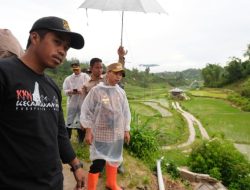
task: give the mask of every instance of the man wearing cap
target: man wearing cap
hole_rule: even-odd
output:
[[[128,101],[125,92],[118,84],[125,75],[124,66],[120,63],[112,63],[107,68],[106,78],[105,82],[101,82],[91,89],[84,101],[82,106],[80,120],[81,124],[86,130],[86,135],[85,139],[86,143],[90,144],[90,159],[92,162],[88,175],[87,190],[95,190],[98,182],[98,178],[104,167],[106,166],[106,188],[112,190],[121,190],[122,188],[117,185],[117,168],[121,163],[123,159],[122,153],[124,141],[129,144],[130,138],[130,124],[131,116]]]
[[[90,80],[89,80],[84,84],[83,93],[84,97],[86,97],[89,91],[100,82],[104,82],[105,81],[105,77],[103,77],[103,64],[101,59],[99,58],[92,58],[90,61]],[[124,49],[124,47],[120,45],[117,51],[118,55],[118,62],[122,64],[122,65],[124,69],[125,61],[125,55],[126,55],[128,51]],[[119,83],[120,87],[122,87],[121,82]]]
[[[71,164],[71,170],[76,180],[76,189],[81,190],[84,184],[84,177],[81,162],[78,160],[69,140],[66,129],[61,104],[62,99],[60,90],[54,82],[43,72],[47,68],[55,68],[61,64],[65,58],[69,48],[81,49],[84,45],[84,40],[81,35],[70,31],[67,21],[57,17],[43,17],[36,21],[31,28],[26,53],[19,58],[13,57],[0,60],[0,148],[1,152],[0,159],[0,189],[12,189],[25,190],[29,189],[40,190],[63,190],[63,178],[61,162]]]
[[[81,105],[82,105],[84,98],[82,94],[83,94],[83,86],[90,78],[88,74],[81,72],[81,70],[80,65],[78,61],[72,61],[71,66],[73,73],[64,80],[63,87],[64,92],[68,98],[67,99],[67,119],[66,126],[69,137],[70,140],[72,132],[72,127],[77,129],[78,138],[78,142],[81,143],[83,142],[85,131],[81,129],[79,120],[80,120]]]

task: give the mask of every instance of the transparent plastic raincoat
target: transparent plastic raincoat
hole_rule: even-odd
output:
[[[82,91],[83,89],[83,85],[90,79],[89,75],[85,73],[80,73],[79,75],[75,75],[73,72],[73,74],[67,77],[64,81],[63,86],[63,90],[66,95],[67,97],[68,95],[67,102],[67,119],[66,123],[68,128],[79,128],[80,130],[80,121],[81,106],[83,102],[84,98],[82,94],[71,94],[70,96],[69,92],[72,92],[73,89],[77,89],[78,91]]]
[[[124,131],[130,131],[130,124],[131,116],[128,101],[124,90],[117,85],[113,86],[108,86],[101,82],[98,85],[92,88],[86,97],[82,105],[81,112],[80,121],[84,128],[92,128],[92,132],[94,137],[92,143],[90,147],[90,158],[92,161],[98,159],[103,159],[110,163],[119,165],[123,161],[122,155],[124,139]]]

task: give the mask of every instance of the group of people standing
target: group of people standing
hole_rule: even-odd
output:
[[[71,32],[67,21],[61,18],[49,16],[38,19],[31,28],[27,45],[26,51],[19,54],[7,48],[6,52],[12,54],[0,59],[0,148],[2,153],[0,157],[0,189],[10,189],[63,190],[63,178],[61,162],[69,164],[76,180],[75,190],[79,190],[86,186],[88,190],[95,190],[97,185],[99,173],[106,167],[106,189],[117,190],[123,189],[116,183],[117,168],[122,161],[123,143],[130,141],[130,122],[131,118],[127,98],[125,92],[118,84],[125,75],[124,64],[124,57],[126,53],[122,47],[118,48],[119,61],[108,65],[105,76],[102,76],[103,67],[101,58],[93,58],[90,62],[90,76],[81,72],[79,63],[72,63],[73,74],[66,78],[63,85],[63,90],[68,97],[68,117],[65,125],[62,107],[62,97],[58,86],[44,72],[46,68],[55,68],[61,64],[66,57],[69,48],[81,49],[84,45],[84,39],[80,33]],[[84,136],[81,132],[86,131],[85,140],[90,146],[90,158],[92,162],[88,175],[87,184],[84,184],[85,178],[81,161],[77,158],[70,141],[71,131],[72,126],[78,126],[78,141],[82,141]],[[0,48],[0,55],[4,52]]]

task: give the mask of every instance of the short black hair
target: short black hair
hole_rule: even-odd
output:
[[[92,58],[90,61],[90,67],[92,68],[96,62],[101,62],[103,61],[99,58]]]
[[[44,37],[47,33],[51,32],[51,31],[44,29],[38,29],[40,30],[36,30],[33,32],[37,32],[40,37],[43,38],[44,38]],[[31,42],[31,41],[30,37],[29,35],[28,41],[26,47],[27,50],[29,46],[30,46]]]

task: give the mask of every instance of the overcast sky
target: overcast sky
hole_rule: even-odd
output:
[[[250,43],[250,15],[249,10],[250,4],[250,0],[157,0],[168,14],[140,13],[126,12],[124,16],[124,38],[123,43],[128,52],[126,59],[126,65],[129,69],[136,68],[140,70],[145,69],[139,64],[158,64],[158,66],[150,68],[151,72],[172,71],[181,71],[190,68],[204,68],[208,63],[224,65],[234,56],[243,59],[243,55]],[[86,44],[84,48],[80,50],[69,49],[67,59],[76,58],[82,61],[88,61],[93,57],[100,57],[106,65],[117,60],[117,49],[120,43],[121,17],[121,12],[104,12],[96,10],[89,10],[86,16],[86,10],[78,8],[85,0],[1,0],[0,13],[0,28],[8,28],[19,40],[22,46],[25,47],[28,37],[28,33],[32,25],[38,18],[46,16],[56,16],[61,17],[67,20],[72,31],[80,32],[85,39]]]

